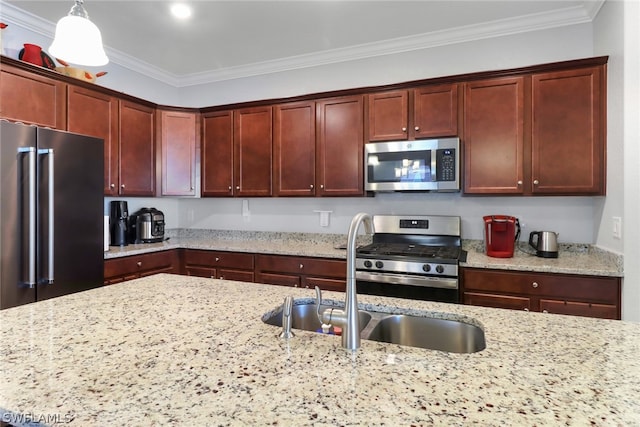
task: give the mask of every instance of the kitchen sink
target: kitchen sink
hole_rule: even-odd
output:
[[[481,327],[460,321],[445,319],[359,310],[361,335],[362,339],[396,344],[455,353],[471,353],[480,351],[486,348],[484,332]],[[292,308],[292,328],[310,331],[317,331],[322,328],[316,313],[316,307],[314,301],[304,302],[298,301]],[[265,314],[262,319],[265,324],[282,327],[282,307],[276,310]],[[337,305],[321,305],[321,311],[327,308],[344,308]]]
[[[368,331],[367,336],[363,338],[375,341],[391,343],[455,353],[471,353],[483,350],[486,346],[484,332],[480,327],[459,321],[426,317],[421,317],[405,315],[389,315],[381,319]]]
[[[311,331],[317,331],[321,329],[321,324],[317,316],[316,305],[312,301],[311,303],[294,305],[292,309],[292,328]],[[270,325],[282,327],[282,309],[275,312],[262,321]],[[361,331],[369,323],[371,316],[367,311],[359,311],[360,325]],[[326,309],[329,308],[343,309],[345,306],[331,305],[321,305],[321,312]]]

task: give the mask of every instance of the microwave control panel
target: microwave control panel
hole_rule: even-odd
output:
[[[456,151],[455,149],[438,149],[436,152],[436,181],[456,181],[456,163],[455,159]]]

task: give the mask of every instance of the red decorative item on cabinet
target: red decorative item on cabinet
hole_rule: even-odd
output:
[[[43,60],[41,54],[42,51],[40,46],[32,44],[25,43],[23,53],[22,51],[20,59],[26,62],[28,62],[38,66],[43,66]]]

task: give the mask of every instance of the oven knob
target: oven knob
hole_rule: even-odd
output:
[[[442,273],[444,272],[444,267],[441,265],[437,265],[436,268],[436,272],[441,274]]]
[[[429,264],[424,264],[422,268],[424,272],[430,272],[431,270],[431,265]]]
[[[372,262],[368,260],[364,261],[364,266],[367,268],[371,268],[372,266]]]
[[[382,261],[376,261],[375,266],[380,269],[383,268],[384,265]]]

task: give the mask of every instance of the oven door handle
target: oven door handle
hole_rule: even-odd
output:
[[[375,272],[356,271],[356,280],[403,285],[452,289],[458,289],[458,282],[457,278],[449,278],[400,274],[381,273]]]

